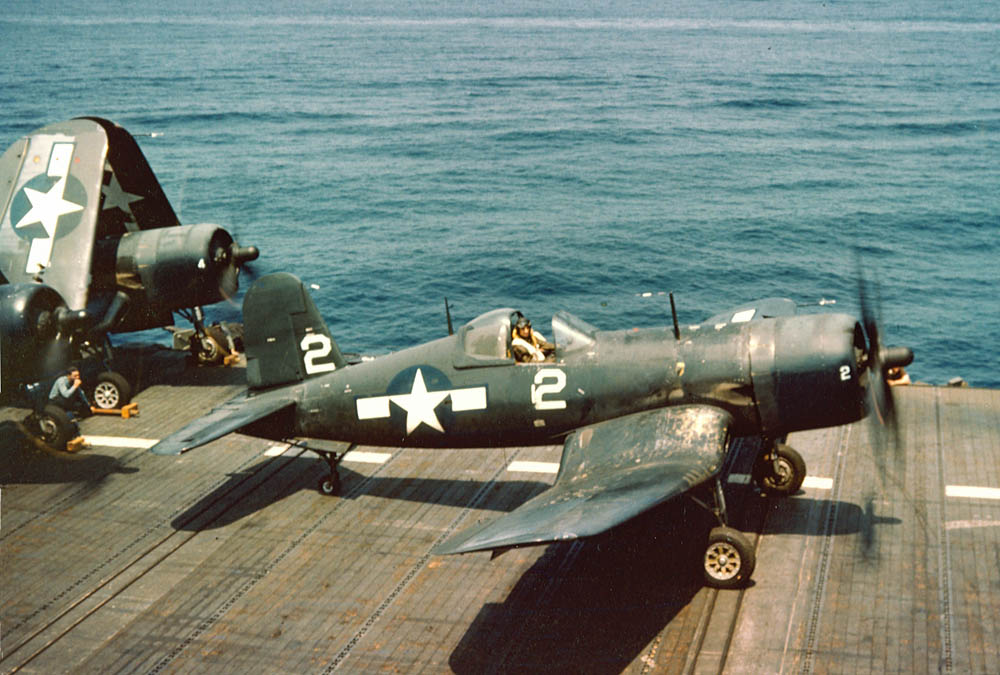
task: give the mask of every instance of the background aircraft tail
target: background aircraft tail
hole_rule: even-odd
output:
[[[244,343],[247,359],[247,381],[250,389],[263,389],[301,381],[344,367],[347,363],[330,333],[315,304],[301,281],[291,273],[276,273],[259,278],[248,291],[243,304],[244,326]]]

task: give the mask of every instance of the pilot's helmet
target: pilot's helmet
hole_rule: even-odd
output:
[[[531,324],[530,320],[526,317],[522,315],[520,315],[516,323],[515,327],[519,330],[524,327],[530,328]]]

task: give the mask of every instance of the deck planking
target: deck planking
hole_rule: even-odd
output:
[[[832,488],[808,487],[790,500],[764,500],[735,477],[726,488],[732,519],[756,541],[758,564],[752,584],[740,592],[704,589],[696,563],[709,522],[698,508],[669,504],[597,538],[507,552],[492,562],[488,554],[431,557],[432,546],[459,529],[511,510],[552,483],[555,475],[507,471],[512,460],[558,462],[560,447],[470,450],[358,449],[391,455],[384,465],[344,461],[342,497],[323,497],[314,489],[326,465],[301,449],[265,454],[275,443],[233,434],[180,458],[156,457],[141,449],[93,447],[73,456],[42,450],[12,424],[24,411],[0,411],[5,461],[0,516],[0,566],[5,580],[0,606],[2,672],[370,672],[375,670],[476,673],[518,670],[590,672],[999,672],[1000,501],[947,495],[950,485],[1000,488],[1000,391],[913,386],[898,393],[905,452],[882,460],[865,423],[796,434],[788,440],[804,454],[812,476],[833,478]],[[84,434],[158,439],[239,391],[240,372],[183,369],[168,362],[138,395],[141,415],[129,420],[91,417],[81,424]]]

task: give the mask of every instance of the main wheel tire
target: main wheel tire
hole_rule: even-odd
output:
[[[64,409],[57,405],[51,403],[45,405],[41,413],[36,416],[38,437],[47,445],[57,450],[65,450],[68,442],[76,435],[76,428],[69,415]]]
[[[805,462],[801,455],[790,446],[783,443],[777,443],[774,450],[777,459],[761,457],[754,466],[754,483],[768,496],[786,497],[797,493],[806,477],[806,467]]]
[[[340,494],[341,488],[340,477],[335,474],[332,476],[326,477],[321,479],[318,484],[318,489],[320,493],[326,496],[336,496]]]
[[[748,581],[755,568],[755,556],[753,548],[748,539],[740,532],[730,527],[720,526],[711,530],[703,559],[703,568],[706,585],[722,589],[729,589],[741,587]]]
[[[128,404],[132,394],[131,387],[127,380],[120,374],[112,371],[104,371],[97,376],[97,382],[91,394],[91,400],[94,407],[106,410],[118,409]]]

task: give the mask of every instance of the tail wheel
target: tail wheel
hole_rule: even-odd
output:
[[[127,380],[121,374],[111,371],[104,371],[97,376],[97,382],[92,392],[91,399],[95,407],[106,410],[121,408],[129,403],[132,394],[131,387]]]
[[[335,496],[340,494],[341,486],[339,475],[334,474],[320,480],[318,484],[318,489],[320,493],[326,496]]]
[[[805,462],[801,455],[791,447],[782,443],[777,443],[774,448],[773,455],[762,455],[755,465],[753,471],[753,478],[756,485],[765,493],[772,496],[785,497],[797,493],[806,477],[806,467]]]
[[[740,531],[723,526],[711,529],[703,559],[704,576],[706,584],[714,588],[727,589],[738,588],[748,581],[755,567],[755,553],[749,541]]]
[[[45,444],[55,449],[64,450],[67,444],[76,434],[76,427],[65,410],[57,405],[49,403],[45,405],[42,411],[37,417],[37,429],[39,437]]]

